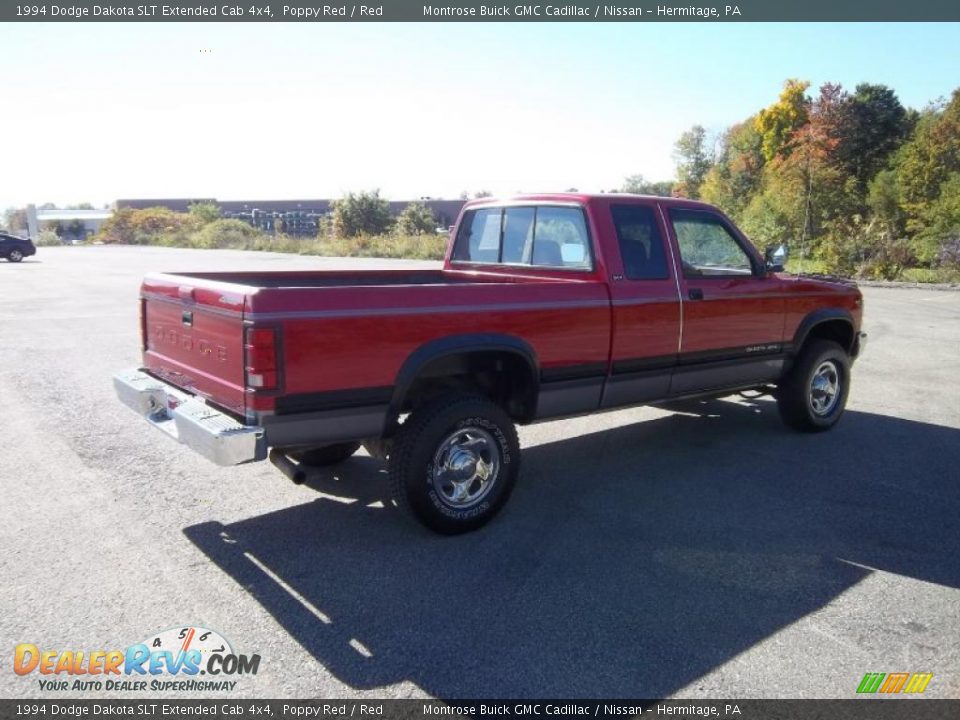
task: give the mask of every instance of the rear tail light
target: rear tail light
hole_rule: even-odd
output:
[[[275,328],[254,328],[250,327],[246,329],[245,348],[245,364],[246,386],[253,389],[269,390],[278,388],[277,337]]]
[[[146,317],[146,298],[140,298],[139,307],[139,322],[141,338],[141,350],[145,352],[148,348],[148,341]]]

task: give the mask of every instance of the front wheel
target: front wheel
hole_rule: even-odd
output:
[[[23,259],[23,255],[21,251],[14,249],[9,252],[7,256],[8,261],[15,263],[19,262]]]
[[[472,531],[489,522],[505,504],[515,484],[518,473],[520,454],[519,442],[513,422],[503,409],[486,398],[478,395],[457,394],[439,399],[414,411],[402,425],[395,438],[389,460],[389,470],[392,494],[398,506],[409,511],[418,521],[435,532],[451,535]]]
[[[803,348],[793,367],[779,386],[777,392],[778,409],[785,423],[801,431],[812,432],[828,430],[838,422],[844,411],[849,391],[850,379],[850,361],[848,355],[838,343],[825,340],[816,340]]]

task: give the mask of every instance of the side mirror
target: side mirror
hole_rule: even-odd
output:
[[[766,270],[769,272],[783,272],[789,253],[786,245],[782,244],[776,246],[769,246],[764,253]]]

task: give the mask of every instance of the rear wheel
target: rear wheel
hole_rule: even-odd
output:
[[[435,532],[452,535],[474,530],[489,522],[505,504],[516,482],[519,464],[519,443],[513,422],[503,409],[486,398],[478,395],[457,394],[439,399],[414,411],[402,426],[394,440],[389,460],[389,471],[393,496],[398,506],[410,512],[414,518]]]
[[[21,251],[16,249],[13,249],[8,253],[7,258],[10,262],[14,262],[15,263],[19,262],[23,259],[23,255]]]
[[[302,465],[322,467],[337,464],[352,456],[360,447],[360,442],[345,442],[293,453],[290,454]]]
[[[828,430],[838,422],[844,411],[849,391],[850,377],[850,363],[848,355],[839,344],[826,340],[815,340],[803,348],[795,364],[778,388],[777,397],[779,411],[784,422],[799,430],[810,432]]]

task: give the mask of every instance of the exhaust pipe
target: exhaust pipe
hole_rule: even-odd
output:
[[[271,449],[269,453],[269,460],[287,477],[295,484],[299,485],[304,483],[307,478],[307,473],[300,465],[294,462],[284,453],[278,449]]]

